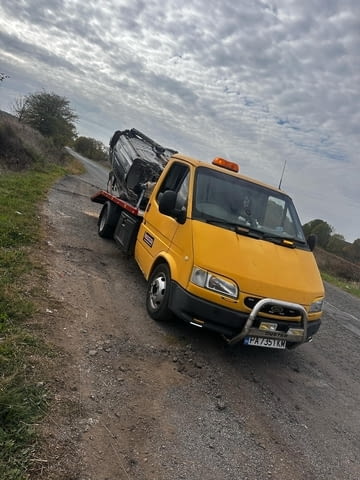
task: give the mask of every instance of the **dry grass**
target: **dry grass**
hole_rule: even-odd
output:
[[[0,170],[20,171],[31,168],[35,163],[47,161],[45,162],[57,163],[61,162],[62,152],[56,149],[50,140],[43,137],[40,133],[28,126],[19,122],[16,118],[9,114],[0,111]]]
[[[347,282],[352,282],[355,284],[359,284],[360,280],[360,265],[351,262],[343,258],[328,252],[317,247],[315,251],[315,256],[319,267],[321,271],[333,277],[336,277]]]

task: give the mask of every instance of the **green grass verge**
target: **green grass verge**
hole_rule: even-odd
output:
[[[46,196],[49,188],[55,180],[68,173],[66,169],[55,165],[41,166],[25,172],[1,174],[0,179],[0,479],[5,480],[20,480],[27,479],[36,436],[34,424],[44,413],[46,405],[46,394],[43,383],[36,376],[33,360],[47,354],[47,348],[26,326],[26,320],[30,318],[36,307],[23,284],[27,274],[36,268],[30,259],[31,248],[36,246],[41,234],[40,226],[39,205]]]
[[[348,281],[341,279],[329,274],[328,274],[324,272],[321,273],[323,280],[336,286],[340,288],[346,292],[360,298],[360,283],[358,282],[354,282]]]

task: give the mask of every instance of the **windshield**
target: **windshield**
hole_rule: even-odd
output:
[[[222,227],[234,229],[237,225],[253,231],[259,232],[260,238],[288,238],[305,243],[302,227],[291,199],[286,195],[281,193],[242,179],[204,167],[200,167],[197,169],[192,218],[216,224]]]

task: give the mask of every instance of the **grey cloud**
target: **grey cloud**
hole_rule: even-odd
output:
[[[50,0],[49,2],[45,0],[39,0],[35,2],[31,0],[24,0],[20,3],[9,0],[4,0],[1,2],[1,6],[9,16],[16,14],[19,19],[31,23],[32,25],[47,26],[53,24],[56,19],[64,13],[64,2],[61,0]]]
[[[19,55],[28,61],[39,61],[45,63],[50,66],[57,67],[63,67],[73,72],[81,73],[80,69],[78,68],[72,63],[50,52],[48,47],[39,47],[8,34],[0,31],[0,47],[5,51]]]
[[[191,103],[193,104],[197,102],[197,95],[192,92],[191,89],[187,88],[184,84],[176,80],[171,78],[164,75],[152,74],[152,72],[149,76],[150,81],[155,88],[155,89],[159,88],[171,94],[176,95],[187,103]]]
[[[49,33],[53,32],[54,36],[60,38],[65,34],[75,37],[79,37],[83,40],[87,40],[91,43],[95,43],[105,48],[106,44],[103,40],[103,34],[111,23],[111,17],[102,10],[97,2],[69,2],[66,6],[62,0],[39,0],[35,3],[31,0],[26,0],[16,9],[13,2],[8,0],[4,0],[1,5],[10,16],[16,11],[19,18],[30,25],[46,29]]]

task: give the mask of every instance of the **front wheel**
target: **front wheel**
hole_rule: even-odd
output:
[[[161,321],[166,321],[171,320],[172,316],[171,312],[168,307],[171,280],[169,267],[166,263],[162,263],[156,267],[152,273],[149,280],[146,297],[146,305],[148,313],[154,320]]]

